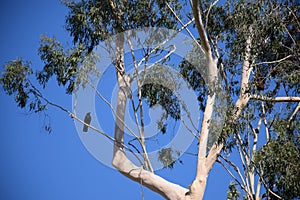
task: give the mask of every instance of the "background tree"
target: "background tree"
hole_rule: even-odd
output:
[[[180,30],[185,27],[193,32],[192,37],[197,39],[203,49],[206,62],[207,81],[204,85],[203,79],[188,62],[182,61],[179,66],[183,75],[198,94],[202,117],[202,125],[198,131],[199,143],[196,151],[197,159],[196,176],[188,189],[167,181],[154,173],[147,155],[146,143],[143,136],[143,130],[139,130],[139,151],[143,153],[143,168],[135,173],[137,166],[133,165],[124,152],[124,110],[130,91],[119,90],[117,107],[115,133],[112,139],[115,143],[113,164],[116,169],[129,178],[144,185],[168,199],[203,199],[208,174],[216,160],[225,167],[238,185],[247,199],[273,198],[299,198],[299,182],[296,175],[299,164],[299,123],[299,49],[299,6],[296,1],[282,1],[277,2],[261,1],[249,2],[245,1],[231,2],[191,1],[189,6],[176,1],[124,1],[117,3],[113,1],[82,1],[77,3],[73,2],[65,2],[70,11],[66,21],[66,27],[74,41],[74,48],[67,50],[53,38],[42,37],[39,53],[45,64],[43,69],[35,73],[35,78],[45,90],[51,77],[55,77],[59,85],[66,86],[66,92],[71,95],[79,85],[89,84],[87,73],[96,73],[92,59],[87,69],[80,68],[86,56],[91,54],[94,47],[108,35],[115,34],[131,29],[149,26],[170,28]],[[37,112],[44,111],[49,104],[66,112],[74,119],[84,123],[76,114],[52,102],[43,96],[32,78],[34,74],[28,62],[19,59],[8,63],[1,79],[2,86],[8,95],[14,95],[18,106]],[[222,83],[226,91],[229,109],[222,135],[217,143],[208,144],[210,136],[215,134],[211,120],[214,106],[216,102],[216,90],[212,86],[218,79],[217,73],[219,69]],[[162,93],[163,87],[152,85],[147,85],[138,89],[137,99],[146,98],[150,105],[175,105],[173,110],[166,111],[171,118],[179,120],[176,107],[177,101],[170,92]],[[119,37],[116,42],[114,62],[119,87],[130,86],[130,77],[126,70],[123,47],[130,39]],[[241,163],[230,162],[230,152],[236,152],[240,155]],[[170,150],[162,150],[162,157],[175,162],[169,155]],[[235,189],[232,183],[229,187],[232,195]],[[228,163],[234,170],[227,168],[224,162]],[[139,122],[143,123],[142,119],[137,117]],[[234,199],[239,195],[234,194]]]

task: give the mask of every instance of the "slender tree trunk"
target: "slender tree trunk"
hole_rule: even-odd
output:
[[[127,98],[130,94],[130,77],[125,73],[124,64],[124,39],[121,33],[117,38],[116,45],[117,43],[116,52],[116,66],[118,85],[119,86],[118,97],[116,112],[115,131],[114,139],[115,139],[113,156],[112,165],[121,173],[125,176],[134,181],[146,187],[163,196],[164,198],[172,200],[185,200],[185,195],[188,191],[187,189],[176,184],[170,182],[154,174],[153,172],[145,170],[143,167],[143,163],[139,166],[134,165],[127,157],[123,147],[124,145],[124,130],[125,126],[124,122],[126,106],[127,102]]]

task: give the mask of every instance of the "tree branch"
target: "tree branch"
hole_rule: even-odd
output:
[[[120,121],[133,137],[137,139],[140,144],[141,142],[139,138],[129,126],[127,126],[127,125],[117,114],[111,103],[110,104],[104,96],[103,98],[103,96],[95,86],[87,80],[88,84],[90,85],[93,90],[94,88],[94,90],[100,99],[101,99],[108,105],[112,112],[115,117],[119,120],[120,120]]]
[[[192,5],[193,14],[195,19],[196,25],[201,42],[202,46],[203,46],[206,53],[207,57],[211,57],[212,55],[212,54],[208,39],[207,34],[203,25],[202,19],[201,15],[200,10],[199,0],[192,0]]]
[[[130,85],[130,77],[125,74],[117,73],[117,78],[119,90],[117,99],[118,97],[116,112],[117,117],[115,123],[115,130],[114,139],[115,139],[113,155],[112,165],[121,173],[125,176],[134,181],[138,183],[141,183],[148,188],[161,195],[167,199],[177,200],[182,199],[188,190],[176,184],[174,184],[156,175],[152,172],[148,171],[144,169],[145,165],[142,165],[139,167],[135,165],[129,160],[124,151],[123,146],[124,140],[124,129],[125,124],[123,123],[125,118],[125,113],[127,101],[128,94],[131,90],[122,89],[129,85]],[[120,60],[118,60],[124,64],[124,55],[122,50],[124,43],[121,43],[125,40],[121,40],[118,44],[118,49],[116,50],[117,56]]]
[[[217,4],[219,0],[216,0],[212,3],[211,3],[209,7],[206,15],[206,19],[204,20],[206,20],[205,25],[205,30],[207,27],[208,23],[208,19],[211,9]]]
[[[249,61],[250,59],[250,53],[251,49],[252,37],[251,32],[252,34],[252,29],[250,26],[249,29],[250,34],[247,38],[246,43],[245,54],[245,58],[242,67],[242,71],[241,84],[239,97],[235,104],[235,108],[231,117],[228,121],[228,123],[234,123],[239,117],[243,109],[250,99],[249,94],[248,96],[247,91],[249,84],[249,79],[253,68],[251,66]],[[213,167],[212,166],[216,160],[218,155],[219,155],[224,145],[225,144],[218,144],[216,143],[211,149],[207,157],[207,162],[206,164],[209,170]]]
[[[101,131],[95,127],[87,123],[86,123],[78,117],[77,116],[75,113],[73,113],[67,109],[55,103],[54,103],[42,95],[42,94],[29,80],[30,85],[32,88],[32,92],[47,103],[48,104],[61,110],[66,113],[73,119],[74,119],[82,124],[99,133],[107,138],[112,141],[117,142],[114,138],[104,132]],[[142,161],[140,159],[130,148],[123,144],[119,143],[122,147],[126,149],[133,154],[142,165]]]
[[[115,135],[114,152],[113,156],[112,165],[121,173],[125,176],[134,181],[139,183],[143,182],[143,185],[166,198],[167,199],[178,200],[182,198],[188,190],[176,184],[174,184],[160,177],[149,171],[147,171],[142,167],[138,167],[131,162],[127,157],[121,145],[118,144],[124,144],[124,124],[121,123],[120,120],[124,121],[127,98],[126,99],[127,94],[123,91],[119,89],[118,94],[117,110],[117,114],[121,119],[116,119],[115,126]],[[117,73],[118,83],[120,88],[129,83],[125,83],[129,79],[123,79],[121,74]]]
[[[138,62],[137,66],[140,67],[142,63],[148,59],[150,55],[154,53],[158,50],[164,45],[168,42],[172,40],[176,35],[182,31],[190,24],[195,20],[193,19],[191,20],[185,24],[184,25],[184,26],[177,30],[177,32],[172,35],[162,42],[155,47],[151,49],[151,51]],[[196,38],[195,40],[197,41]]]
[[[231,171],[227,168],[223,162],[220,162],[222,161],[218,159],[217,162],[219,162],[229,174],[240,186],[249,196],[251,196],[251,192],[250,195],[248,190],[247,190],[245,181],[238,167],[230,161],[223,156],[221,155],[219,156],[227,163],[234,168],[234,169],[239,176],[242,181],[242,183],[237,179]]]
[[[254,64],[254,66],[256,66],[266,64],[272,64],[276,63],[281,62],[293,56],[291,55],[289,55],[281,59],[273,61],[262,62]]]
[[[189,190],[178,185],[170,182],[155,174],[145,170],[141,167],[136,166],[130,161],[122,150],[117,150],[114,157],[113,162],[113,166],[121,173],[125,176],[134,181],[142,184],[153,191],[161,195],[165,198],[171,200],[181,200],[185,195],[188,191]]]
[[[294,110],[288,121],[290,124],[291,121],[294,117],[300,108],[300,101],[297,106]]]
[[[143,152],[143,156],[148,169],[152,172],[153,172],[153,169],[149,158],[148,155],[145,142],[144,129],[144,121],[143,106],[142,101],[139,101],[139,105],[140,117],[140,123],[142,124],[139,124],[137,112],[138,111],[134,109],[134,113],[136,125],[138,129],[140,135],[141,145]],[[142,92],[142,87],[139,76],[138,75],[138,67],[137,65],[133,47],[129,37],[127,37],[127,42],[129,46],[131,51],[132,57],[134,63],[134,67],[135,71],[137,84],[138,88],[138,98],[141,99],[142,99],[142,95],[141,90]],[[135,108],[133,97],[131,103],[132,101],[133,108]],[[130,87],[129,84],[127,87],[131,88]]]
[[[269,142],[270,134],[269,133],[269,129],[267,123],[266,114],[265,109],[264,102],[262,102],[262,110],[264,117],[263,121],[265,126],[266,139],[268,143]]]
[[[273,97],[275,98],[271,97],[265,97],[257,95],[251,95],[250,98],[256,100],[264,101],[267,102],[267,101],[272,102],[276,102],[274,103],[279,102],[300,102],[300,97]]]
[[[248,193],[254,192],[253,191],[254,188],[250,187],[252,186],[252,179],[251,175],[253,174],[252,171],[250,164],[251,162],[250,158],[246,151],[244,145],[243,147],[243,142],[241,137],[240,134],[236,133],[236,135],[238,143],[237,145],[241,160],[242,160],[244,169],[245,176],[246,182],[246,188],[249,190]],[[251,195],[247,197],[250,199],[253,199],[252,195]],[[250,180],[250,185],[249,183]]]
[[[171,11],[172,13],[182,26],[188,33],[193,40],[204,53],[204,51],[202,47],[190,31],[187,27],[181,20],[175,12],[171,7],[167,1],[166,4]],[[195,18],[191,19],[194,20],[194,19]]]

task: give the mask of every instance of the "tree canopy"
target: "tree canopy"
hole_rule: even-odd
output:
[[[89,85],[100,95],[96,85],[92,85],[91,74],[101,75],[97,68],[97,64],[102,60],[95,54],[97,46],[104,43],[111,54],[111,62],[116,70],[116,79],[119,87],[117,104],[115,111],[115,133],[104,133],[100,130],[97,131],[114,142],[114,151],[112,165],[125,176],[160,194],[167,199],[202,199],[205,190],[207,176],[215,162],[221,164],[232,177],[233,181],[229,186],[227,199],[237,199],[241,197],[248,199],[300,199],[300,158],[299,140],[300,76],[300,7],[299,2],[286,0],[278,1],[259,0],[255,1],[225,1],[195,0],[188,2],[163,0],[141,1],[132,0],[116,1],[80,0],[82,1],[63,1],[69,10],[65,27],[73,41],[73,46],[69,49],[54,38],[42,36],[38,53],[44,64],[43,68],[34,72],[30,62],[19,59],[7,62],[0,83],[7,95],[13,95],[18,106],[36,112],[46,111],[50,105],[66,113],[73,119],[96,131],[95,127],[85,123],[81,117],[43,96],[41,90],[47,90],[47,82],[54,77],[58,85],[66,88],[66,95],[75,94],[79,89]],[[186,126],[187,130],[195,137],[196,145],[193,153],[197,158],[197,163],[195,179],[188,188],[169,182],[155,174],[147,150],[149,146],[145,136],[145,107],[151,108],[159,104],[166,112],[156,124],[162,136],[170,134],[170,125],[172,121],[186,123],[182,118],[182,114],[190,115],[185,105],[175,93],[177,78],[171,77],[165,66],[172,66],[196,94],[200,127]],[[174,46],[151,48],[149,46],[173,37],[169,32],[161,31],[173,29],[176,34],[183,32],[194,42],[187,57],[181,58],[173,54]],[[148,27],[153,27],[152,34],[156,36],[154,40],[138,41],[146,47],[143,51],[123,52],[126,45],[132,48],[132,43],[138,36],[133,30],[141,30]],[[179,157],[180,153],[168,148],[161,148],[158,152],[159,161],[166,167],[175,168],[177,162],[184,163]],[[136,121],[137,133],[132,133],[133,141],[124,136],[125,131],[131,132],[124,121],[126,104],[132,105],[132,112]],[[138,168],[126,157],[125,150],[137,154],[142,163],[139,172],[132,172]],[[164,80],[172,86],[164,85],[151,82],[143,85],[144,78],[147,73],[151,80]],[[226,111],[221,131],[217,134],[218,113]],[[240,162],[232,162],[230,156],[234,151]],[[137,81],[137,90],[132,92],[130,88],[133,81]],[[144,64],[144,69],[139,68],[138,62]],[[109,41],[110,36],[115,36],[113,41]],[[200,64],[204,71],[198,71]],[[189,45],[182,40],[182,45]],[[155,63],[151,69],[149,64]],[[98,95],[102,101],[107,101]],[[218,96],[222,91],[222,98]]]

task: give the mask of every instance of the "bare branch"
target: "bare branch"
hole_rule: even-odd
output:
[[[88,83],[100,98],[102,100],[108,105],[113,113],[113,114],[117,119],[121,121],[121,122],[130,133],[133,137],[135,137],[140,143],[139,137],[135,134],[133,130],[130,129],[130,127],[128,127],[124,121],[124,120],[121,119],[120,116],[118,116],[115,110],[111,104],[111,103],[108,102],[99,91],[93,84],[88,81]]]
[[[247,94],[247,90],[249,86],[249,79],[253,68],[250,63],[251,50],[252,38],[252,29],[253,28],[249,27],[249,34],[246,40],[245,56],[244,61],[242,67],[242,73],[240,90],[240,94],[238,99],[235,104],[235,111],[234,109],[233,114],[231,117],[228,121],[228,123],[234,123],[239,117],[243,109],[249,101],[250,99],[249,95]],[[206,164],[207,170],[211,170],[212,166],[215,162],[221,151],[224,145],[225,144],[218,144],[216,143],[211,149],[211,150],[208,155],[206,160]],[[246,162],[243,166],[247,167],[247,163],[249,163],[249,159],[246,157],[248,153],[243,152],[244,157],[245,155]],[[247,190],[250,192],[248,181],[244,181],[246,182]],[[253,196],[251,194],[250,199],[253,199]],[[238,133],[237,135],[236,133],[237,137],[239,137]],[[243,157],[241,153],[241,158]],[[247,177],[246,175],[246,179],[249,179]],[[240,142],[240,137],[239,140]]]
[[[206,17],[205,29],[207,29],[208,22],[208,18],[211,10],[218,2],[220,0],[218,0],[214,1],[213,3],[211,3],[207,12]]]
[[[249,192],[248,189],[247,189],[245,181],[238,167],[230,161],[224,157],[220,155],[221,158],[225,160],[224,161],[233,167],[236,172],[237,172],[243,183],[240,182],[234,175],[225,165],[222,161],[218,159],[217,162],[219,162],[229,174],[240,186],[248,195],[249,196],[251,196],[250,190]]]
[[[263,119],[265,127],[266,137],[267,142],[268,142],[270,137],[268,125],[267,126],[266,114],[264,104],[264,102],[262,102],[262,110],[264,117],[264,121]]]
[[[199,138],[187,125],[183,119],[181,119],[182,122],[186,129],[197,139],[199,139]]]
[[[170,182],[155,174],[145,170],[141,167],[138,167],[133,164],[127,157],[123,151],[119,149],[115,153],[115,155],[113,161],[113,166],[121,173],[125,176],[134,181],[142,184],[151,190],[161,195],[167,199],[178,200],[182,199],[188,191],[189,190],[178,185]]]
[[[185,28],[188,33],[193,40],[198,46],[199,48],[200,46],[200,48],[204,53],[204,51],[202,47],[190,31],[181,20],[175,12],[170,6],[168,2],[166,2],[166,4],[171,11],[175,17],[179,22],[182,26],[184,28]],[[194,18],[193,19],[194,21]]]
[[[210,169],[210,166],[207,166],[207,158],[206,156],[209,128],[214,107],[216,95],[213,91],[212,94],[208,95],[202,123],[200,136],[199,140],[198,153],[197,166],[196,177],[190,187],[191,193],[191,198],[198,199],[202,199],[203,197],[204,191],[206,184],[207,175]],[[193,12],[194,17],[199,36],[200,36],[201,44],[203,46],[206,59],[207,63],[206,67],[208,80],[207,83],[210,91],[211,87],[216,84],[218,74],[217,61],[213,58],[211,49],[205,29],[201,17],[199,1],[197,0],[191,0],[191,5]],[[217,155],[213,158],[216,159]]]
[[[234,169],[238,174],[240,178],[243,183],[243,187],[245,187],[246,184],[243,176],[240,171],[239,167],[238,167],[233,163],[222,155],[219,156],[223,159],[223,160],[234,168]]]
[[[211,96],[210,95],[208,96],[206,105],[205,110],[203,115],[203,119],[201,129],[200,137],[199,139],[198,156],[202,157],[206,157],[207,145],[208,136],[209,132],[209,127],[211,120],[210,121],[213,111],[213,107],[215,100],[215,94]]]
[[[242,68],[241,89],[240,87],[240,97],[238,101],[241,100],[249,100],[249,96],[248,98],[246,92],[249,86],[249,78],[253,68],[250,63],[250,54],[252,43],[252,29],[250,26],[249,29],[250,34],[247,39],[246,42],[245,56]]]
[[[273,102],[277,103],[275,102],[300,102],[300,97],[273,97],[275,98],[271,97],[265,97],[257,95],[251,95],[250,98],[256,100]]]
[[[272,64],[281,62],[293,56],[291,55],[289,55],[281,59],[273,61],[270,61],[262,62],[254,64],[254,66],[256,66],[266,64]]]
[[[243,109],[250,99],[249,95],[246,92],[249,85],[249,78],[252,71],[253,67],[250,66],[250,61],[249,63],[251,46],[252,39],[252,35],[250,34],[246,40],[245,59],[242,66],[242,70],[241,85],[239,97],[235,104],[235,109],[232,116],[228,121],[228,123],[232,123],[236,121],[239,117]],[[208,156],[207,157],[207,162],[206,164],[209,169],[211,169],[214,163],[221,151],[224,145],[225,144],[215,144],[211,149]],[[249,30],[251,34],[252,30],[250,26]]]
[[[137,127],[140,135],[141,145],[143,152],[143,156],[146,163],[148,169],[152,172],[153,172],[153,169],[149,158],[148,155],[145,142],[144,129],[144,118],[142,101],[140,101],[139,101],[139,105],[140,117],[141,129],[138,120],[137,110],[134,109],[134,114]],[[136,60],[133,47],[129,37],[127,37],[127,41],[131,51],[132,57],[134,62],[134,66],[136,77],[137,84],[138,88],[138,96],[139,100],[141,100],[142,98],[142,92],[141,94],[142,86],[140,80],[138,76],[138,67],[136,63]],[[131,103],[132,101],[133,109],[135,107],[133,98],[130,99],[132,99]],[[125,81],[124,81],[125,83],[127,82]]]
[[[203,46],[206,54],[209,59],[212,55],[212,54],[208,39],[207,34],[203,25],[202,19],[200,11],[200,7],[199,2],[198,0],[192,0],[192,5],[193,14],[195,18],[196,25],[198,32],[199,36],[200,36],[201,43]]]
[[[251,129],[253,136],[252,153],[249,157],[251,156],[251,161],[255,160],[254,159],[254,155],[257,150],[258,134],[258,132],[256,130],[260,130],[260,127],[263,119],[261,117],[258,122],[257,127],[258,128],[254,129],[250,122],[249,121],[249,125]],[[251,177],[250,178],[251,182],[251,186],[253,194],[256,192],[256,196],[258,195],[259,197],[260,189],[260,183],[258,179],[258,183],[255,192],[254,180],[255,176],[254,174],[254,170],[255,166],[253,165],[251,166],[251,174],[250,172]],[[250,145],[250,142],[249,143]]]
[[[101,131],[95,127],[87,123],[86,123],[78,117],[77,118],[76,114],[75,114],[61,106],[57,104],[52,102],[43,96],[41,92],[30,82],[31,86],[33,89],[34,94],[36,94],[39,98],[43,99],[46,103],[63,111],[64,112],[65,112],[73,119],[74,119],[82,124],[99,133],[107,138],[112,141],[117,142],[114,138],[104,132]],[[142,162],[140,159],[130,148],[123,144],[118,144],[120,145],[131,153],[136,157],[138,161],[142,164]]]
[[[147,55],[141,59],[137,65],[139,68],[140,66],[143,62],[149,58],[149,56],[158,50],[165,44],[171,40],[179,33],[183,30],[195,20],[193,19],[191,20],[184,25],[184,26],[177,30],[178,31],[165,40],[152,49],[148,54],[149,55]]]
[[[261,181],[260,178],[257,182],[256,193],[255,198],[256,200],[260,200],[260,191],[261,185]]]
[[[297,106],[290,117],[288,121],[290,124],[291,121],[299,110],[300,108],[300,101]]]
[[[170,51],[169,49],[169,51],[165,56],[161,58],[157,61],[149,66],[148,68],[150,68],[158,64],[159,63],[164,61],[169,58],[171,54],[173,54],[176,50],[176,46],[174,45],[170,45],[171,49]],[[143,72],[141,71],[139,72],[137,73],[139,73]]]
[[[251,194],[251,190],[253,193],[254,186],[252,189],[252,184],[254,180],[252,179],[253,177],[253,173],[251,168],[250,170],[250,165],[251,161],[249,156],[244,148],[242,138],[241,139],[240,134],[236,133],[235,135],[236,135],[238,143],[237,145],[241,160],[243,164],[246,182],[246,185],[245,185],[249,193]],[[253,199],[252,195],[250,195],[250,199]],[[250,185],[249,183],[250,180]]]

